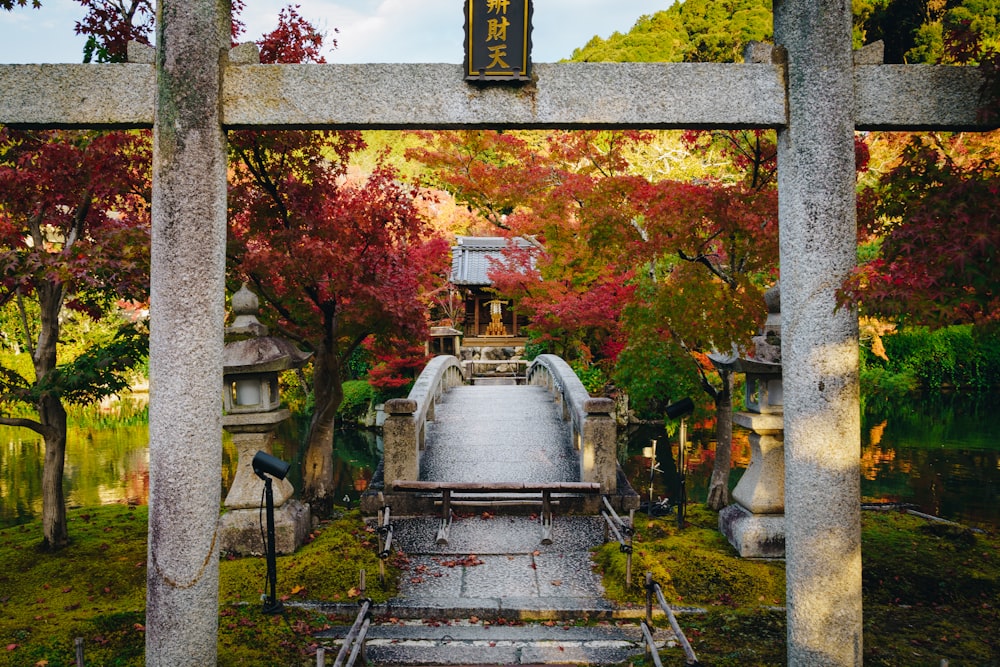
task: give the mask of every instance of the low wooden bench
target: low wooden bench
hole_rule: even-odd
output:
[[[519,482],[448,482],[405,480],[395,480],[391,488],[396,491],[435,493],[441,493],[442,518],[436,539],[437,543],[443,545],[447,544],[452,515],[452,493],[483,494],[528,494],[541,496],[542,544],[552,544],[552,493],[593,494],[600,494],[600,484],[595,482],[547,482],[541,483]],[[528,499],[516,501],[522,503]]]

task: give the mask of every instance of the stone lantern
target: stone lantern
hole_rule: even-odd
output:
[[[785,557],[784,500],[783,397],[781,374],[780,323],[780,287],[776,285],[765,294],[768,310],[768,318],[762,334],[753,338],[754,348],[751,356],[724,359],[713,357],[712,361],[718,366],[746,374],[745,403],[747,410],[733,414],[733,423],[750,429],[751,462],[732,493],[734,503],[724,508],[719,515],[720,530],[743,557]]]
[[[252,460],[258,450],[271,454],[273,432],[291,413],[281,406],[278,385],[278,372],[303,366],[312,354],[300,350],[288,340],[268,335],[268,329],[257,320],[259,299],[244,286],[231,297],[235,318],[233,324],[226,329],[227,340],[223,355],[223,428],[230,433],[238,452],[237,472],[223,505],[226,509],[220,520],[220,550],[243,555],[259,555],[265,552],[259,523],[263,481],[253,473]],[[283,554],[293,553],[309,534],[311,518],[308,505],[293,499],[294,489],[287,478],[273,482],[275,515],[276,551]]]

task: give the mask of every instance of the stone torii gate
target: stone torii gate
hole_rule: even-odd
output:
[[[482,88],[464,83],[459,65],[259,65],[229,50],[230,8],[225,0],[160,0],[155,64],[0,65],[0,123],[47,128],[154,128],[151,325],[150,490],[146,661],[150,665],[215,665],[218,604],[217,522],[220,503],[221,409],[226,213],[226,130],[236,128],[777,128],[785,407],[788,659],[794,665],[860,665],[862,658],[857,313],[835,309],[835,290],[855,262],[855,190],[853,136],[854,129],[977,129],[978,72],[954,67],[855,65],[851,54],[851,4],[840,0],[775,0],[776,62],[744,64],[536,64],[535,81],[523,87]]]

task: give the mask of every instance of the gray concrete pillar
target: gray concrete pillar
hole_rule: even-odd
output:
[[[789,665],[860,665],[862,661],[862,614],[860,524],[860,437],[857,318],[851,309],[836,310],[835,292],[856,261],[856,228],[853,129],[854,104],[851,43],[851,3],[840,0],[775,0],[774,11],[775,42],[787,50],[788,124],[778,135],[782,343],[784,377],[786,562],[787,572],[788,659]]]
[[[584,417],[582,426],[580,460],[581,458],[581,481],[600,483],[602,494],[617,494],[617,425],[612,415],[615,405],[613,400],[606,398],[591,398],[585,400],[583,407]]]
[[[398,480],[419,480],[420,454],[420,434],[416,416],[417,402],[411,399],[389,399],[385,404],[386,419],[383,425],[383,476],[387,492],[392,491],[391,484]]]
[[[154,114],[151,266],[150,409],[150,481],[146,636],[146,664],[150,666],[215,666],[217,659],[218,571],[217,525],[219,513],[222,439],[221,406],[226,218],[226,150],[220,115],[220,70],[229,46],[230,14],[226,0],[161,0],[158,7],[156,105]]]

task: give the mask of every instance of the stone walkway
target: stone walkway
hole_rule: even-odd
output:
[[[560,409],[550,391],[540,386],[469,385],[452,388],[437,403],[434,420],[426,424],[426,448],[421,459],[420,480],[475,482],[533,482],[580,481],[576,452],[571,449],[568,424],[561,419]]]
[[[604,598],[599,574],[594,571],[589,549],[602,542],[603,529],[597,517],[557,517],[553,524],[553,545],[540,544],[540,524],[529,516],[497,516],[489,514],[457,519],[453,523],[448,546],[439,546],[433,541],[439,520],[432,518],[413,518],[395,522],[399,548],[410,558],[409,569],[401,581],[399,596],[389,602],[387,611],[394,616],[506,618],[510,620],[612,618],[617,609]]]
[[[619,607],[604,599],[600,575],[594,571],[589,549],[602,542],[603,528],[595,517],[556,517],[553,527],[553,545],[541,545],[538,520],[525,516],[476,515],[455,519],[448,547],[440,547],[433,542],[439,519],[420,517],[394,520],[399,549],[410,559],[400,583],[399,595],[374,610],[380,621],[371,626],[366,644],[368,662],[381,665],[576,664],[616,664],[635,659],[645,651],[639,623],[643,609]],[[668,628],[655,631],[654,638],[659,646],[672,646],[675,638]],[[321,639],[337,640],[344,636],[347,628],[334,628],[317,636]]]
[[[600,574],[594,571],[590,550],[603,542],[603,519],[598,516],[562,516],[556,508],[550,545],[541,545],[541,524],[531,508],[512,515],[489,503],[504,500],[503,495],[472,510],[459,506],[462,494],[453,494],[456,514],[446,546],[435,542],[440,516],[393,517],[394,547],[407,557],[398,596],[375,608],[375,616],[383,621],[372,626],[367,644],[368,659],[373,663],[403,665],[576,663],[601,664],[624,662],[644,652],[638,623],[642,608],[619,608],[604,598]],[[437,403],[434,421],[428,423],[420,470],[420,480],[465,482],[579,482],[579,461],[558,405],[546,388],[529,386],[475,385],[452,388]],[[345,628],[334,628],[322,636],[334,639],[343,636]],[[656,633],[660,645],[673,638],[669,630]]]

